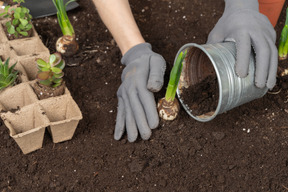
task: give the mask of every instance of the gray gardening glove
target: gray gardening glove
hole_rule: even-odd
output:
[[[157,92],[162,88],[166,66],[166,63],[162,56],[153,52],[149,43],[142,43],[131,48],[123,57],[120,61],[126,66],[121,77],[122,83],[117,92],[118,102],[118,110],[114,138],[118,141],[126,130],[128,137],[128,141],[133,142],[137,139],[139,132],[143,140],[149,139],[151,135],[151,130],[157,127],[159,123],[159,119],[157,111],[154,97],[152,92]]]
[[[236,64],[236,72],[238,76],[245,77],[248,75],[249,65],[249,58],[251,50],[251,44],[256,54],[255,85],[260,88],[264,88],[266,86],[271,89],[273,88],[276,82],[276,77],[278,61],[277,49],[275,45],[276,37],[276,33],[272,25],[269,21],[267,17],[259,12],[259,5],[257,0],[225,0],[225,9],[223,14],[214,28],[209,35],[207,43],[210,44],[226,41],[232,41],[236,42],[237,53]]]

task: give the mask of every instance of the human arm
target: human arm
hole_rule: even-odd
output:
[[[128,0],[93,0],[101,18],[115,39],[123,55],[121,62],[126,66],[121,77],[122,83],[117,92],[118,102],[118,109],[114,137],[117,141],[120,139],[126,130],[128,136],[128,140],[132,142],[136,140],[139,132],[143,140],[149,139],[151,135],[151,129],[158,127],[159,121],[155,100],[152,92],[158,91],[162,88],[166,63],[162,56],[153,52],[150,44],[145,42],[140,32],[134,19],[129,5]]]
[[[276,82],[276,77],[278,61],[277,49],[275,45],[276,37],[276,33],[272,25],[267,17],[259,12],[259,5],[257,0],[225,0],[225,9],[223,14],[209,35],[207,43],[211,44],[226,41],[232,41],[236,42],[237,53],[236,58],[236,64],[235,68],[237,75],[243,78],[247,76],[249,68],[249,58],[252,47],[256,54],[255,85],[260,88],[264,88],[265,86],[271,89],[273,88]]]
[[[131,48],[136,45],[145,42],[141,34],[132,14],[129,4],[128,0],[93,0],[99,14],[102,20],[109,30],[117,43],[123,55]]]

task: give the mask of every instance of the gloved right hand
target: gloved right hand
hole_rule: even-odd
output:
[[[278,56],[277,49],[275,45],[276,37],[276,33],[272,25],[267,17],[259,12],[259,5],[257,0],[225,0],[225,9],[223,15],[219,20],[213,30],[210,32],[207,43],[212,44],[227,41],[234,41],[236,44],[237,54],[235,70],[240,77],[246,77],[249,70],[249,60],[252,47],[256,53],[256,59],[255,82],[256,86],[263,89],[265,86],[271,89],[273,88],[276,82],[276,77],[278,61]]]
[[[137,138],[139,132],[143,140],[149,139],[151,135],[151,129],[157,128],[159,121],[155,100],[152,92],[159,91],[162,87],[164,79],[164,75],[166,67],[166,63],[162,56],[153,52],[149,43],[142,43],[133,47],[125,53],[121,61],[126,66],[121,77],[122,83],[117,92],[118,102],[118,110],[114,135],[115,140],[119,140],[122,136],[126,128],[129,142],[134,142]]]

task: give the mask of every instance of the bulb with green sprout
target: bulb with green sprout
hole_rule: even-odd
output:
[[[285,24],[281,33],[279,44],[278,51],[279,59],[282,60],[286,59],[287,58],[288,48],[288,7],[286,10],[286,19]]]
[[[162,119],[167,120],[174,120],[177,116],[179,112],[180,106],[178,101],[175,97],[177,88],[181,73],[183,65],[183,61],[186,55],[187,51],[185,49],[185,52],[180,52],[179,56],[178,56],[174,65],[171,71],[168,86],[166,92],[165,97],[159,100],[157,108],[158,108],[159,115]]]
[[[72,0],[68,1],[64,6],[64,4],[63,0],[52,0],[57,10],[57,14],[58,22],[63,34],[63,36],[58,39],[56,43],[56,50],[62,54],[66,56],[71,56],[75,54],[78,51],[79,47],[77,42],[76,42],[74,29],[67,15],[66,8],[68,4],[75,1],[76,0]]]

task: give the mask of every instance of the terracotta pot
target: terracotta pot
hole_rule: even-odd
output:
[[[285,0],[258,0],[259,2],[259,10],[260,12],[268,17],[272,25],[275,27],[277,23],[279,17],[284,4]]]

